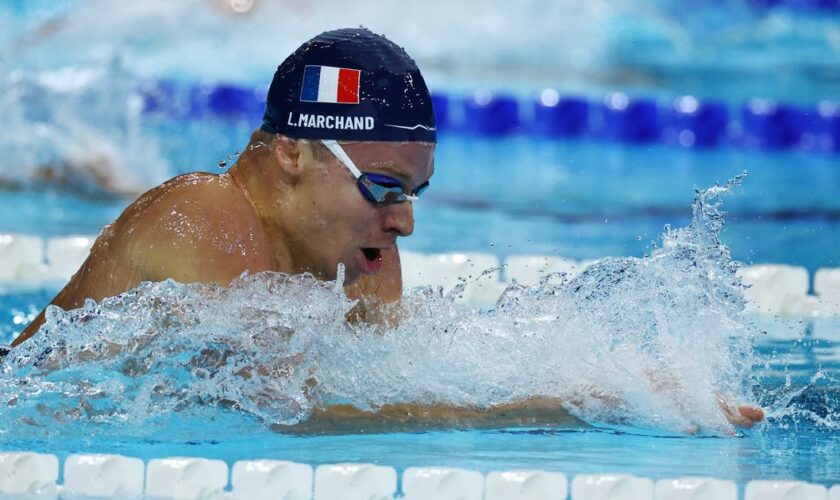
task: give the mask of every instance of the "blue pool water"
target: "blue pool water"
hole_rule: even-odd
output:
[[[53,430],[30,427],[22,423],[0,431],[1,449],[25,449],[55,453],[62,457],[75,452],[110,452],[146,458],[181,455],[217,458],[232,462],[240,459],[281,458],[314,464],[342,462],[370,462],[402,468],[426,465],[464,467],[483,471],[530,468],[560,471],[568,474],[612,472],[624,472],[659,478],[687,475],[711,475],[743,482],[758,478],[794,478],[829,484],[840,482],[840,467],[835,459],[840,451],[840,434],[836,430],[840,396],[835,383],[840,372],[840,320],[816,320],[754,318],[763,332],[755,347],[767,362],[756,365],[753,370],[760,374],[764,405],[774,408],[767,423],[756,428],[746,437],[695,437],[636,428],[600,428],[461,430],[307,436],[284,435],[269,431],[262,421],[243,413],[214,406],[189,412],[164,413],[140,426],[129,425],[116,429],[95,425],[84,432],[72,432],[57,415]],[[0,342],[7,341],[19,327],[14,318],[38,309],[54,291],[43,291],[0,295]],[[786,407],[798,408],[795,414],[786,414]],[[823,379],[812,381],[817,371]]]
[[[546,284],[508,294],[494,311],[481,313],[421,294],[412,299],[430,310],[382,337],[362,327],[347,337],[341,303],[332,298],[331,285],[313,287],[304,280],[266,288],[261,277],[238,284],[222,296],[175,284],[148,285],[138,291],[67,316],[50,316],[47,329],[11,356],[3,370],[0,397],[9,400],[0,440],[4,447],[41,450],[64,455],[80,451],[111,451],[144,458],[177,455],[235,459],[278,457],[312,463],[367,461],[403,468],[413,465],[446,465],[488,470],[536,467],[570,474],[615,471],[655,477],[696,474],[729,478],[742,483],[755,478],[794,478],[831,484],[840,479],[834,459],[839,450],[836,382],[840,373],[840,321],[742,317],[724,248],[715,240],[720,216],[714,205],[696,205],[692,227],[663,235],[665,246],[646,259],[609,261],[556,288]],[[241,380],[238,361],[223,362],[215,372],[207,352],[233,349],[232,361],[241,349],[246,363],[271,363],[300,349],[303,363],[315,362],[303,375],[315,373],[328,396],[374,406],[404,390],[409,401],[418,393],[455,401],[516,397],[517,391],[543,391],[558,379],[573,385],[630,357],[625,380],[600,377],[630,403],[619,420],[582,411],[585,423],[566,423],[559,428],[377,432],[351,427],[338,434],[286,435],[271,431],[274,419],[296,422],[300,415],[284,398],[295,397],[295,372],[263,381],[275,402],[249,403],[262,397],[259,379]],[[747,397],[767,409],[768,421],[740,438],[716,432],[715,402],[707,406],[705,377],[722,371],[749,380]],[[3,294],[3,334],[7,340],[53,291]],[[649,400],[634,365],[652,363],[651,367],[675,372],[678,406]],[[689,437],[680,431],[688,424],[678,415],[685,404],[693,408],[701,436]],[[123,354],[99,356],[109,345],[133,345]],[[277,341],[279,323],[296,332],[290,340]],[[592,360],[576,363],[578,349],[591,350]],[[241,403],[248,411],[228,409],[218,399]],[[507,386],[501,393],[490,375],[495,372]],[[448,324],[452,334],[441,338],[439,326]],[[578,335],[583,324],[592,344]],[[558,316],[533,322],[547,312]],[[564,395],[563,384],[550,386]],[[229,363],[234,377],[224,377]]]
[[[566,394],[583,381],[595,380],[634,403],[618,418],[583,412],[587,423],[555,429],[444,430],[295,436],[270,431],[271,413],[258,405],[239,412],[219,403],[220,396],[261,395],[189,368],[202,349],[237,344],[245,354],[281,358],[287,348],[272,342],[262,351],[247,343],[269,326],[297,321],[281,314],[288,297],[263,297],[264,288],[251,282],[221,304],[197,300],[188,286],[139,291],[122,315],[108,316],[111,305],[52,320],[44,345],[32,344],[31,357],[0,369],[0,404],[0,450],[33,450],[53,453],[106,452],[149,458],[178,455],[226,459],[278,458],[310,463],[360,461],[398,467],[439,465],[491,470],[530,468],[576,473],[626,472],[656,478],[703,474],[732,479],[791,478],[840,484],[840,319],[742,317],[739,296],[724,278],[733,269],[715,231],[694,229],[682,250],[700,246],[707,254],[655,252],[665,225],[681,228],[691,223],[694,192],[749,172],[725,199],[726,223],[720,236],[737,262],[783,263],[815,269],[840,266],[840,167],[836,153],[794,147],[778,150],[739,148],[685,149],[657,141],[638,145],[594,138],[556,140],[516,134],[493,138],[450,132],[441,135],[432,187],[415,206],[417,231],[401,247],[422,252],[475,251],[498,255],[545,254],[581,259],[628,256],[640,258],[613,262],[572,284],[513,291],[496,311],[475,311],[422,295],[413,297],[431,314],[385,334],[382,344],[329,322],[341,302],[322,289],[293,288],[309,297],[324,292],[329,300],[316,303],[316,321],[297,323],[307,361],[318,365],[326,393],[370,406],[406,393],[481,405],[527,393]],[[143,190],[181,172],[224,172],[257,124],[252,119],[143,113],[134,90],[160,78],[200,89],[200,79],[251,88],[265,84],[282,54],[336,19],[326,12],[282,11],[290,29],[278,31],[273,11],[231,19],[199,2],[145,2],[135,10],[111,11],[106,1],[11,2],[0,7],[0,88],[0,108],[10,125],[0,144],[0,232],[52,236],[98,233]],[[679,2],[648,1],[642,9],[605,2],[531,2],[502,18],[502,9],[472,8],[475,22],[442,19],[443,0],[415,18],[361,6],[339,24],[364,24],[401,40],[427,69],[433,89],[449,96],[465,95],[480,87],[502,89],[527,101],[546,85],[596,101],[616,90],[667,99],[686,93],[738,106],[757,96],[804,106],[839,97],[836,39],[838,12],[796,8],[797,2],[704,2],[688,13]],[[712,365],[733,374],[733,392],[768,409],[768,421],[742,437],[724,436],[704,378]],[[12,285],[0,290],[0,343],[7,343],[58,291],[53,289],[27,290]],[[675,407],[644,391],[643,369],[647,365],[675,369],[684,388]],[[140,337],[145,331],[165,332],[137,355],[88,363],[78,352],[99,352],[110,340]],[[301,415],[294,392],[265,382],[278,396],[264,404],[291,422]],[[685,436],[684,408],[697,411],[700,436]],[[79,363],[55,371],[49,363],[64,354]],[[211,320],[191,325],[180,311]],[[529,321],[555,313],[548,326]],[[160,299],[162,314],[142,303]],[[596,369],[579,366],[591,353]],[[455,325],[448,338],[437,328]]]

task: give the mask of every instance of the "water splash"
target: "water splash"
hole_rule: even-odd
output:
[[[135,76],[128,72],[118,57],[105,64],[86,67],[69,67],[47,71],[25,71],[0,67],[0,111],[5,119],[7,131],[0,140],[0,187],[42,189],[45,184],[89,195],[137,194],[165,180],[171,168],[161,155],[157,138],[142,127],[143,98],[137,93]]]
[[[370,410],[389,403],[413,402],[487,408],[536,396],[561,397],[570,412],[594,425],[624,425],[670,431],[732,432],[717,406],[719,395],[747,403],[756,382],[751,373],[754,329],[743,315],[742,286],[735,273],[737,266],[720,240],[725,214],[719,210],[720,197],[742,180],[740,175],[728,183],[697,193],[691,225],[664,231],[661,245],[644,258],[609,258],[592,265],[578,276],[548,275],[536,286],[510,285],[490,312],[455,304],[458,287],[447,294],[429,287],[410,291],[396,312],[406,318],[396,327],[348,323],[344,318],[353,306],[339,283],[273,273],[241,276],[227,288],[210,285],[183,285],[170,281],[143,284],[129,292],[67,312],[51,306],[40,334],[10,353],[0,378],[0,400],[12,406],[0,413],[1,421],[26,420],[35,429],[60,429],[60,422],[92,422],[99,433],[158,422],[166,415],[226,408],[259,418],[264,424],[293,424],[306,420],[315,407],[346,402]]]

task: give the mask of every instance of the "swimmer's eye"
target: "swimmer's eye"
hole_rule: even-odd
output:
[[[370,202],[378,206],[409,201],[415,201],[418,197],[429,185],[428,181],[423,184],[410,193],[406,192],[404,184],[399,180],[383,174],[369,173],[360,171],[336,140],[323,140],[321,141],[355,177],[361,194]]]
[[[363,173],[356,181],[362,194],[367,200],[376,205],[384,205],[409,201],[413,201],[417,199],[416,195],[406,193],[402,182],[391,177],[380,174],[367,173]]]

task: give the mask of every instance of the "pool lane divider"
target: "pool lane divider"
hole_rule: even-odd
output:
[[[765,98],[754,98],[738,103],[691,95],[659,96],[614,92],[598,97],[578,95],[547,88],[528,95],[518,95],[481,88],[466,94],[432,94],[440,132],[492,138],[520,135],[551,139],[591,139],[633,144],[659,143],[686,148],[736,147],[751,150],[779,150],[790,149],[840,154],[840,98],[824,99],[812,104],[788,103]],[[226,83],[185,85],[166,81],[149,81],[138,85],[138,92],[144,103],[145,114],[187,121],[220,119],[245,121],[256,127],[261,121],[267,93],[267,86],[250,87]]]
[[[408,289],[426,286],[440,287],[447,292],[464,281],[464,289],[456,299],[460,302],[488,308],[494,304],[508,285],[514,281],[526,285],[534,285],[549,274],[564,273],[568,278],[577,275],[597,260],[577,260],[555,256],[537,255],[509,255],[503,262],[495,255],[482,253],[460,252],[430,254],[401,250],[404,286]],[[817,270],[812,278],[805,268],[778,264],[762,264],[742,267],[738,272],[747,287],[744,292],[749,312],[773,315],[816,316],[840,316],[840,268],[825,268]],[[0,293],[6,293],[63,286],[84,262],[95,239],[94,235],[85,235],[48,238],[22,234],[0,234]],[[813,294],[809,294],[813,277]]]
[[[747,483],[740,497],[736,482],[711,477],[691,476],[655,480],[626,474],[579,474],[569,480],[564,473],[536,470],[493,471],[485,474],[478,471],[451,467],[408,467],[401,475],[392,467],[367,463],[322,464],[313,469],[311,465],[279,460],[244,460],[235,462],[230,469],[225,461],[192,457],[172,457],[151,459],[147,464],[137,458],[108,454],[78,454],[69,456],[64,460],[63,481],[59,483],[59,460],[55,455],[30,452],[0,452],[0,495],[24,495],[28,498],[82,497],[87,498],[200,498],[253,500],[283,498],[289,500],[380,499],[402,498],[408,500],[519,500],[532,499],[611,500],[740,500],[840,500],[840,484],[828,486],[800,481],[778,480],[754,480]]]

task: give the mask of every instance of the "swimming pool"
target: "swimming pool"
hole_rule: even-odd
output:
[[[740,486],[753,479],[798,479],[828,485],[840,483],[840,321],[836,317],[741,316],[738,299],[720,276],[694,276],[683,254],[666,251],[666,259],[650,243],[656,241],[661,250],[663,225],[683,228],[691,222],[694,191],[726,181],[745,170],[750,173],[723,201],[728,214],[721,238],[735,259],[748,264],[777,263],[804,267],[812,275],[819,269],[840,266],[840,171],[836,153],[788,144],[779,149],[728,142],[708,148],[684,148],[661,139],[628,142],[594,134],[582,137],[549,138],[520,127],[508,135],[451,129],[441,136],[432,188],[416,206],[417,231],[402,248],[423,253],[478,252],[502,261],[529,253],[587,261],[609,256],[633,256],[639,259],[608,264],[576,284],[626,271],[631,275],[628,290],[616,283],[614,295],[594,298],[621,311],[614,319],[597,316],[599,310],[572,292],[568,302],[553,303],[549,293],[568,294],[569,284],[513,291],[496,311],[480,311],[431,296],[413,295],[433,313],[402,333],[418,342],[396,338],[378,346],[375,342],[300,347],[317,356],[330,396],[372,404],[402,395],[421,395],[485,405],[530,389],[577,383],[599,371],[574,365],[591,352],[619,363],[619,354],[586,349],[590,341],[607,338],[621,346],[622,336],[640,348],[660,341],[657,361],[682,362],[681,381],[689,386],[679,400],[700,413],[699,420],[713,426],[702,357],[750,380],[737,389],[769,409],[767,421],[745,437],[722,437],[719,429],[701,427],[701,437],[684,435],[686,421],[650,393],[634,394],[632,362],[626,368],[627,383],[612,388],[636,398],[623,423],[583,414],[588,426],[293,436],[270,431],[270,422],[257,406],[242,412],[222,405],[211,375],[202,386],[201,375],[184,368],[205,348],[232,341],[225,334],[174,321],[173,331],[195,332],[196,343],[154,342],[176,361],[149,350],[119,363],[52,371],[30,361],[15,369],[4,368],[6,380],[21,373],[48,381],[33,391],[7,383],[2,394],[27,393],[18,406],[0,415],[0,449],[52,452],[61,458],[79,452],[110,452],[146,459],[177,455],[221,459],[230,464],[239,459],[278,458],[316,465],[356,461],[392,466],[401,471],[413,466],[451,466],[486,472],[528,468],[575,474],[622,472],[653,478],[701,475],[735,480]],[[24,111],[13,130],[24,136],[34,122],[53,126],[87,147],[108,138],[98,151],[109,161],[103,173],[129,190],[151,186],[165,177],[192,170],[224,172],[253,128],[252,115],[222,116],[204,100],[185,109],[144,110],[136,79],[118,63],[105,71],[95,64],[83,79],[42,73],[39,81],[80,83],[81,90],[54,88],[51,94],[26,78],[39,73],[31,54],[12,87],[23,92],[3,109]],[[480,78],[490,63],[461,78],[438,77],[438,89],[455,109],[483,81],[515,98],[525,116],[544,81],[593,104],[613,98],[615,89],[666,109],[677,94],[696,92],[704,102],[727,102],[733,123],[742,125],[741,102],[753,97],[773,97],[786,104],[814,107],[819,100],[837,96],[830,77],[837,66],[824,57],[828,43],[803,34],[813,27],[830,31],[831,17],[773,14],[769,20],[754,12],[727,18],[736,25],[748,17],[784,33],[763,41],[771,46],[788,32],[772,23],[782,17],[795,27],[790,52],[769,50],[777,63],[790,62],[800,46],[810,47],[812,73],[796,70],[790,80],[774,86],[761,69],[746,76],[742,87],[718,78],[749,58],[749,40],[731,58],[702,52],[707,66],[689,71],[664,45],[642,57],[641,51],[613,51],[609,68],[584,91],[579,83],[556,78],[567,59],[529,81],[505,81],[504,69],[490,78]],[[108,192],[97,180],[97,171],[78,165],[54,163],[57,174],[47,190],[9,163],[0,165],[0,179],[12,188],[0,191],[0,232],[47,238],[93,234],[119,214],[130,198]],[[133,305],[154,297],[219,322],[233,332],[250,333],[250,323],[214,315],[214,309],[249,313],[248,293],[260,297],[258,284],[244,285],[243,297],[228,297],[220,305],[197,301],[188,288],[160,288],[135,295]],[[0,293],[0,344],[7,342],[55,293],[55,284],[6,284]],[[97,332],[85,330],[85,321],[109,331],[124,322],[129,334],[168,319],[138,305],[136,317],[111,320],[97,308],[88,320],[55,322],[68,337],[82,346],[83,332],[102,341]],[[168,69],[188,100],[220,88],[193,80],[202,63],[195,62],[179,73],[163,58],[148,57],[138,65]],[[347,332],[331,322],[341,302],[317,302],[315,323],[299,325],[302,331],[335,328],[338,337]],[[528,322],[551,309],[546,304],[570,314],[555,319],[556,342],[527,340],[546,337],[549,329]],[[726,275],[730,267],[718,246],[710,243],[701,268]],[[30,159],[28,138],[6,140],[7,159]],[[50,144],[42,150],[42,163],[77,152],[66,144]],[[433,317],[449,318],[461,336],[437,336]],[[162,396],[143,362],[174,381]],[[592,323],[612,326],[614,335],[600,337],[573,325]],[[248,73],[232,87],[252,90],[265,68]],[[349,347],[351,369],[342,372],[334,358],[337,347]],[[389,362],[377,377],[362,364],[376,356]],[[266,323],[291,321],[271,308],[261,317]],[[66,122],[67,112],[96,118],[102,122]],[[645,68],[640,77],[621,79],[622,68]],[[499,363],[495,374],[477,361],[483,356]],[[434,44],[423,46],[432,61],[442,52]],[[689,285],[714,297],[709,307]],[[521,329],[521,351],[508,335]],[[664,328],[635,337],[647,324]],[[303,288],[306,294],[330,294],[329,290]],[[434,73],[446,74],[446,61],[439,61]],[[409,368],[412,361],[428,363],[429,369]],[[499,341],[511,354],[486,346]],[[147,38],[129,48],[140,54]]]
[[[294,319],[277,313],[294,305],[275,292],[267,296],[259,282],[244,285],[237,296],[209,302],[172,283],[119,299],[120,317],[113,317],[113,304],[94,307],[54,324],[62,344],[47,339],[10,363],[5,373],[32,373],[31,384],[4,386],[2,396],[16,401],[3,417],[12,419],[2,437],[6,448],[50,452],[64,458],[74,453],[104,451],[148,459],[169,456],[195,456],[232,462],[245,459],[280,458],[311,464],[363,462],[387,465],[401,471],[417,466],[456,467],[485,472],[533,468],[577,475],[610,471],[655,478],[700,475],[735,480],[739,485],[758,478],[793,478],[832,485],[838,479],[833,457],[838,453],[836,380],[840,366],[837,337],[840,325],[836,318],[727,317],[728,299],[701,307],[694,298],[687,306],[699,316],[673,326],[675,335],[706,354],[701,361],[680,346],[667,346],[672,337],[650,333],[638,338],[634,333],[649,312],[659,311],[658,328],[681,319],[685,300],[675,288],[660,296],[658,281],[681,267],[682,251],[676,251],[664,260],[676,260],[652,274],[644,270],[663,258],[662,252],[637,263],[621,263],[606,274],[596,273],[568,288],[531,288],[498,304],[497,312],[477,313],[443,299],[420,302],[431,311],[425,319],[393,334],[387,344],[365,341],[365,329],[336,344],[304,347],[305,357],[317,353],[318,377],[335,396],[363,402],[402,387],[400,391],[444,391],[436,397],[472,398],[487,391],[473,370],[479,369],[492,392],[496,381],[484,371],[489,360],[513,391],[541,382],[525,382],[536,375],[552,380],[551,372],[559,368],[551,356],[544,358],[545,370],[527,369],[523,380],[515,376],[520,357],[533,361],[539,346],[531,340],[550,332],[573,352],[589,343],[574,346],[550,323],[547,331],[526,321],[547,310],[539,305],[564,290],[587,288],[617,270],[628,274],[631,285],[624,293],[597,299],[584,321],[599,321],[600,313],[626,301],[642,311],[640,319],[625,311],[614,326],[628,342],[664,342],[662,355],[677,357],[691,373],[727,356],[728,349],[749,346],[747,372],[753,397],[768,409],[769,421],[742,438],[718,436],[719,430],[699,428],[705,437],[684,436],[686,421],[673,414],[674,407],[642,399],[641,407],[624,415],[631,421],[623,425],[589,420],[595,427],[572,424],[554,428],[518,428],[491,430],[435,430],[291,436],[270,431],[265,412],[254,406],[244,411],[221,407],[213,400],[260,396],[242,389],[217,391],[232,380],[195,366],[213,366],[213,359],[203,357],[207,348],[218,349],[232,341],[249,356],[276,356],[269,344],[240,344],[214,327],[238,329],[253,322],[237,320],[254,307],[268,308],[259,321],[283,324]],[[168,329],[188,341],[152,340],[151,347],[104,364],[92,363],[105,341],[124,342],[118,336],[149,330]],[[2,295],[6,339],[53,294],[52,289]],[[305,287],[308,297],[305,309],[322,340],[323,329],[336,328],[333,302]],[[431,373],[407,368],[405,362],[432,362],[419,348],[426,344],[441,373],[428,384],[407,383]],[[703,412],[704,384],[681,375],[677,379],[691,386],[679,399]],[[505,341],[506,321],[519,322],[521,351],[498,352],[493,343]],[[701,275],[680,274],[683,288],[703,287],[715,262],[701,264]],[[626,396],[634,393],[634,374],[614,388]],[[433,333],[440,317],[453,332],[442,340]],[[678,309],[671,317],[657,306],[641,305],[640,297]],[[744,338],[721,350],[713,347],[743,329]],[[573,384],[576,375],[594,376],[592,370],[568,364]],[[584,295],[572,299],[572,310],[585,311],[589,299]],[[196,323],[176,317],[186,311],[200,319]],[[594,350],[594,358],[626,353]],[[706,291],[716,294],[726,289],[722,281]],[[368,371],[370,364],[387,375],[384,380]],[[55,372],[54,363],[63,359],[71,365]],[[569,309],[563,299],[548,311]],[[293,326],[296,331],[312,327],[306,320]],[[352,389],[361,378],[367,382],[361,392]],[[571,318],[565,326],[575,336],[575,321]],[[176,387],[160,388],[162,380],[172,380]],[[697,420],[714,427],[715,417]],[[706,306],[717,312],[709,318]],[[282,418],[283,411],[267,418]],[[258,329],[244,330],[258,336]]]
[[[840,322],[835,318],[804,320],[800,318],[781,319],[757,316],[752,319],[762,332],[755,348],[761,356],[753,369],[760,379],[760,400],[771,409],[769,422],[742,438],[692,437],[659,430],[627,427],[539,429],[458,430],[314,436],[292,436],[270,432],[261,420],[245,413],[214,406],[144,418],[142,428],[135,422],[82,425],[84,432],[78,432],[78,422],[55,420],[52,429],[19,425],[2,431],[3,449],[24,449],[58,454],[63,457],[76,452],[109,452],[148,459],[166,456],[193,456],[221,459],[231,463],[241,459],[278,458],[313,464],[348,462],[371,462],[403,469],[409,466],[453,466],[484,471],[515,469],[545,469],[571,474],[609,472],[623,472],[654,478],[705,475],[745,482],[756,478],[794,478],[829,484],[837,482],[839,471],[834,458],[840,451],[840,439],[835,429],[839,396],[833,383],[840,372]],[[36,310],[53,295],[51,290],[1,295],[3,341],[9,340],[15,315]],[[40,420],[49,414],[35,415]]]

